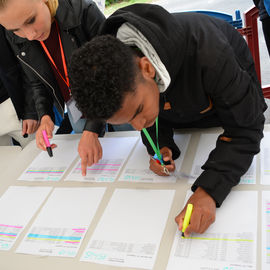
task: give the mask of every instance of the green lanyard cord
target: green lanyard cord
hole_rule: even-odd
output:
[[[160,155],[160,151],[158,141],[158,116],[156,119],[156,133],[157,147],[154,143],[151,137],[146,129],[144,127],[142,130],[144,133],[153,150],[157,156],[159,160],[161,163],[161,165],[164,165],[161,154]]]

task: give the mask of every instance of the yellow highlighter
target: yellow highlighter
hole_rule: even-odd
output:
[[[182,230],[182,238],[184,237],[184,233],[190,222],[190,220],[193,208],[193,204],[188,204],[187,207],[183,223]]]

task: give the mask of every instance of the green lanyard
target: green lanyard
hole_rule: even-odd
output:
[[[142,130],[144,133],[153,150],[161,163],[162,166],[164,166],[163,160],[160,152],[158,141],[158,116],[156,119],[156,135],[157,145],[155,145],[147,130],[144,127]]]

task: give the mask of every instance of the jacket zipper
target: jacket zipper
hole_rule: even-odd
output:
[[[64,110],[55,93],[55,89],[49,84],[49,82],[44,79],[35,69],[22,59],[21,59],[19,55],[17,55],[17,58],[28,67],[44,82],[47,84],[52,91],[55,98],[57,102],[61,108],[62,110],[61,115],[62,113],[62,118],[64,114]]]

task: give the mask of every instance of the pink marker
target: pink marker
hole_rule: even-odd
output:
[[[51,145],[47,136],[46,130],[42,130],[43,137],[45,142],[47,151],[49,156],[52,157],[53,155],[53,154],[52,150]]]

